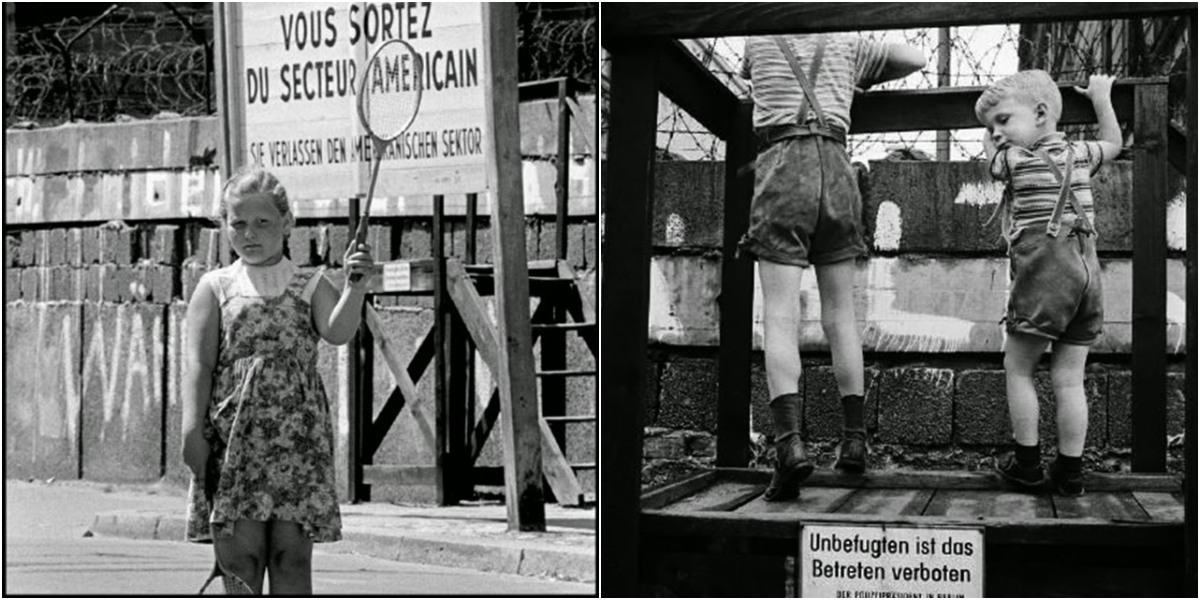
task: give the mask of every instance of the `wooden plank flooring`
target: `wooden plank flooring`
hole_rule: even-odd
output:
[[[696,477],[672,496],[674,501],[649,507],[677,514],[699,511],[721,512],[748,517],[820,515],[823,520],[838,514],[856,520],[876,516],[882,518],[927,518],[960,522],[965,519],[1030,521],[1037,520],[1079,521],[1094,524],[1099,520],[1125,524],[1181,523],[1184,518],[1183,499],[1178,490],[1177,479],[1170,476],[1146,477],[1097,476],[1098,490],[1091,488],[1081,497],[1065,497],[1045,491],[1033,493],[1007,488],[983,474],[957,473],[872,473],[871,482],[879,485],[866,485],[863,478],[846,478],[828,474],[810,479],[797,499],[785,502],[766,502],[761,495],[770,474],[739,470],[716,470],[712,476]]]

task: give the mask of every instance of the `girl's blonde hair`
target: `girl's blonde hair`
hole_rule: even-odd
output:
[[[1040,103],[1045,103],[1049,115],[1056,123],[1061,116],[1062,100],[1058,86],[1047,72],[1042,70],[1025,70],[1006,77],[992,84],[981,94],[975,105],[975,113],[978,120],[986,126],[985,114],[1007,97],[1035,106]]]
[[[230,198],[251,195],[264,195],[269,196],[282,216],[286,218],[291,215],[291,209],[286,190],[278,179],[269,172],[260,168],[247,168],[238,171],[230,177],[224,186],[221,197],[219,208],[219,218],[222,223],[226,220],[228,210],[227,203]]]

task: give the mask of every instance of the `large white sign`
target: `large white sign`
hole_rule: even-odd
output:
[[[983,533],[981,529],[907,527],[883,525],[863,526],[806,524],[802,526],[798,566],[801,597],[856,598],[913,598],[983,597]]]
[[[356,97],[362,72],[374,49],[389,39],[405,39],[424,60],[424,90],[418,115],[407,132],[389,146],[384,155],[375,199],[417,194],[446,194],[480,192],[486,188],[485,52],[482,41],[482,17],[479,3],[406,2],[373,4],[271,3],[242,3],[230,6],[228,22],[231,44],[229,65],[230,111],[241,111],[229,121],[240,163],[264,166],[280,178],[293,200],[346,198],[367,194],[373,145],[357,117]]]

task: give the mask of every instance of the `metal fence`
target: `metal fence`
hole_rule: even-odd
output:
[[[949,86],[984,86],[1023,68],[1043,68],[1062,81],[1085,81],[1090,74],[1104,72],[1120,76],[1174,75],[1186,72],[1185,19],[1148,19],[1140,20],[962,27],[949,28],[945,35],[936,28],[863,32],[868,38],[887,43],[905,43],[919,48],[928,59],[925,68],[905,78],[877,85],[873,90],[935,88],[940,81]],[[661,97],[658,118],[658,149],[663,159],[724,160],[724,144],[666,98]],[[937,134],[934,130],[849,136],[848,150],[854,159],[878,159],[897,154],[933,158],[937,156]],[[682,41],[692,54],[739,97],[747,96],[748,85],[740,76],[743,38],[709,38]],[[948,131],[949,159],[968,160],[982,156],[982,129]],[[607,131],[607,80],[602,81],[601,117],[602,135]],[[1172,107],[1172,119],[1182,124],[1186,117],[1186,101],[1181,97]],[[602,54],[601,72],[606,79],[608,70],[607,54]],[[939,52],[944,52],[949,60],[939,60]],[[1075,134],[1088,128],[1071,128]]]
[[[12,37],[13,51],[5,57],[5,127],[51,126],[74,120],[102,122],[149,118],[164,112],[188,116],[212,114],[216,111],[212,53],[213,15],[211,9],[188,4],[150,3],[143,6],[113,6],[96,18],[69,17],[52,24],[16,30]],[[525,81],[571,76],[593,91],[597,88],[598,3],[521,3],[520,8],[520,80]]]

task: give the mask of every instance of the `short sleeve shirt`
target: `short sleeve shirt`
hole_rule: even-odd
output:
[[[850,125],[850,109],[856,87],[864,88],[878,81],[888,58],[886,46],[855,34],[806,34],[782,36],[790,46],[806,76],[810,73],[811,63],[820,37],[825,37],[826,44],[819,72],[812,83],[816,95],[827,120],[848,130]],[[751,81],[751,97],[754,103],[753,122],[755,127],[800,123],[817,117],[810,108],[802,121],[799,117],[803,92],[785,56],[771,36],[747,37],[741,75]]]
[[[1011,234],[1033,225],[1049,221],[1059,197],[1060,184],[1048,165],[1039,156],[1034,150],[1041,148],[1062,168],[1067,158],[1068,146],[1074,151],[1074,165],[1070,170],[1071,189],[1090,222],[1094,223],[1093,198],[1090,181],[1104,159],[1099,142],[1092,141],[1067,141],[1062,133],[1054,133],[1041,138],[1029,149],[1013,146],[996,153],[989,166],[993,178],[1009,182],[1012,193],[1011,220]],[[1064,214],[1076,212],[1069,201],[1064,208]]]

